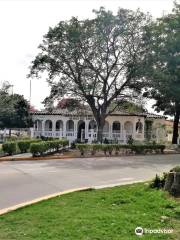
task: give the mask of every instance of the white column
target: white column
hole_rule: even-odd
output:
[[[42,136],[45,136],[45,120],[43,120],[42,123]]]
[[[126,132],[124,126],[124,120],[122,120],[121,123],[121,139],[123,140],[124,144],[125,144],[127,140],[126,137]]]
[[[112,141],[112,122],[110,122],[109,125],[109,137]]]
[[[89,139],[88,130],[89,132],[89,124],[90,120],[85,120],[85,139]]]
[[[64,119],[63,122],[63,137],[67,138],[66,137],[66,126],[67,120]]]
[[[73,120],[74,122],[74,135],[75,139],[77,139],[77,135],[78,127],[78,120]]]
[[[137,119],[135,117],[135,120],[133,122],[133,131],[132,138],[135,139],[136,139],[136,125]]]
[[[56,129],[56,120],[52,120],[52,136],[55,137],[56,137],[55,133]]]
[[[144,140],[144,135],[145,135],[144,131],[145,127],[145,122],[143,118],[142,125],[143,123],[142,134],[142,140]]]

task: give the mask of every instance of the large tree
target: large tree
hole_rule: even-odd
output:
[[[175,3],[175,7],[171,14],[165,15],[161,18],[156,20],[152,25],[147,28],[146,43],[147,49],[148,47],[147,55],[143,64],[142,65],[144,70],[143,74],[148,80],[149,86],[148,90],[145,94],[145,96],[154,98],[156,100],[155,109],[158,111],[164,111],[165,114],[174,115],[174,122],[172,143],[177,145],[178,131],[178,127],[180,115],[180,4]]]
[[[7,83],[3,85],[3,86],[0,90],[0,128],[2,129],[7,128],[11,129],[12,128],[22,128],[29,127],[31,123],[31,118],[29,112],[29,105],[22,95],[16,94],[10,94],[9,90],[11,86],[11,85]]]
[[[66,96],[78,98],[88,103],[92,110],[98,126],[98,140],[102,141],[102,135],[103,127],[105,123],[105,118],[115,109],[108,108],[114,100],[118,100],[132,98],[135,92],[141,91],[142,83],[142,79],[134,78],[138,63],[143,56],[145,49],[143,42],[143,30],[150,20],[149,16],[144,14],[138,10],[135,12],[130,10],[120,9],[116,15],[109,11],[105,11],[103,7],[98,11],[94,11],[95,15],[95,19],[80,21],[74,17],[68,21],[61,21],[55,28],[50,28],[48,33],[44,37],[43,42],[40,46],[40,52],[32,63],[30,77],[34,76],[39,77],[39,73],[44,72],[48,72],[47,80],[51,87],[50,101]]]

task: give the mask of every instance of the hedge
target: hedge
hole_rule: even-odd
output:
[[[59,150],[59,149],[68,145],[69,145],[69,141],[67,140],[56,140],[52,141],[42,141],[38,143],[31,143],[30,146],[30,152],[31,152],[33,156],[41,156],[47,153],[54,152],[60,151]]]
[[[118,155],[120,151],[131,152],[136,153],[134,154],[139,154],[154,153],[152,152],[159,153],[163,153],[165,148],[165,145],[156,144],[150,145],[135,145],[127,144],[123,145],[119,144],[76,144],[76,148],[80,150],[81,155],[82,155],[86,154],[84,153],[90,151],[92,155],[96,155],[94,154],[98,151],[103,151],[105,155],[109,155],[111,156],[114,151],[116,155]]]
[[[12,154],[16,153],[16,151],[17,147],[16,142],[7,142],[2,144],[2,148],[3,152],[7,153],[9,155],[14,155]]]
[[[21,153],[25,153],[29,151],[28,150],[30,149],[30,144],[32,143],[36,143],[42,141],[39,139],[35,139],[31,140],[22,140],[17,142],[17,145]]]

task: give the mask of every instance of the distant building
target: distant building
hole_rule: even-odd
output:
[[[37,111],[32,113],[34,123],[34,127],[32,133],[32,137],[38,137],[43,136],[47,137],[62,138],[62,137],[67,138],[71,142],[77,139],[81,140],[83,142],[91,142],[97,140],[97,125],[91,110],[79,109],[72,111],[67,110],[69,109],[57,109],[50,112],[46,111]],[[135,140],[140,141],[149,140],[153,140],[159,142],[164,141],[166,136],[164,125],[166,120],[164,116],[154,114],[144,113],[132,113],[125,111],[114,111],[111,115],[107,117],[103,131],[103,139],[115,140],[120,143],[126,143],[130,136]]]

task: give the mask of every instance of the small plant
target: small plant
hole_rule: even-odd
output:
[[[102,145],[100,144],[91,144],[90,146],[91,154],[94,155],[96,154],[96,152],[102,149]]]
[[[132,136],[131,134],[128,138],[127,143],[130,145],[132,145],[134,141],[132,137]]]
[[[160,176],[156,174],[156,176],[152,181],[150,185],[151,188],[155,188],[160,189],[162,185],[161,184],[161,180]]]
[[[9,155],[13,155],[16,151],[16,142],[7,142],[3,144],[2,145],[2,150]]]
[[[89,147],[89,145],[87,144],[76,144],[76,146],[79,150],[81,154],[81,156],[84,156],[85,153]]]

